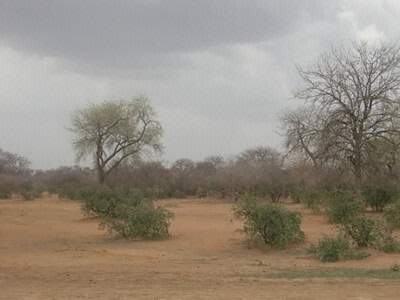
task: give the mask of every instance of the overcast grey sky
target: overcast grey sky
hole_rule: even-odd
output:
[[[197,161],[211,155],[234,155],[246,149],[262,145],[280,148],[282,140],[278,133],[278,115],[283,109],[296,105],[296,100],[290,99],[292,90],[298,83],[295,65],[315,62],[320,52],[350,40],[393,41],[400,38],[400,0],[340,0],[330,1],[308,0],[125,0],[0,0],[0,148],[27,157],[36,169],[56,168],[62,165],[74,166],[74,154],[70,145],[71,135],[64,129],[72,111],[85,106],[88,102],[97,103],[107,100],[145,95],[150,98],[165,132],[163,139],[165,150],[162,159],[172,163],[177,159],[187,157]]]

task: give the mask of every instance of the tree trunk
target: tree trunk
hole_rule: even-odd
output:
[[[98,166],[97,169],[98,182],[102,185],[103,184],[105,180],[105,176],[104,169]]]

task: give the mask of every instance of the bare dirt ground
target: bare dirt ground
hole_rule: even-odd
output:
[[[28,202],[16,200],[0,200],[0,299],[326,299],[399,299],[398,280],[363,278],[348,279],[344,278],[273,278],[272,274],[295,272],[305,272],[316,269],[343,268],[389,269],[395,264],[400,263],[400,256],[377,253],[362,261],[341,262],[330,264],[318,262],[306,253],[307,243],[282,251],[263,252],[256,249],[248,250],[243,245],[243,236],[235,230],[242,225],[237,221],[232,221],[231,203],[214,200],[170,200],[161,202],[176,213],[170,229],[172,238],[162,241],[140,241],[130,242],[113,238],[98,229],[98,220],[84,218],[80,211],[80,204],[52,196]],[[306,234],[308,243],[318,241],[322,233],[332,233],[332,225],[328,224],[325,218],[292,204],[290,208],[302,210],[303,216],[302,227]]]

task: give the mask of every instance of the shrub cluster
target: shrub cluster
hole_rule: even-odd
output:
[[[123,238],[130,239],[142,238],[147,239],[162,239],[168,237],[169,235],[168,229],[170,225],[170,220],[173,216],[173,213],[162,207],[154,207],[152,202],[146,201],[135,206],[125,205],[118,205],[114,211],[115,216],[111,217],[112,216],[103,217],[99,228],[106,229],[110,234],[115,233]]]
[[[359,215],[365,210],[364,204],[355,191],[350,189],[339,189],[330,192],[329,198],[327,202],[328,206],[326,212],[330,222],[337,223],[344,223],[349,219]]]
[[[359,247],[373,247],[379,244],[382,233],[384,228],[381,223],[375,220],[371,219],[361,216],[357,216],[347,220],[341,227],[342,232],[353,241]]]
[[[387,183],[385,184],[379,184],[367,185],[363,187],[362,194],[366,204],[377,211],[383,212],[384,208],[389,204],[393,202],[398,196],[398,189],[396,185],[392,183]]]
[[[0,199],[10,199],[12,198],[12,194],[11,190],[7,187],[0,186]]]
[[[400,229],[400,200],[398,200],[390,207],[385,211],[384,216],[385,219],[390,226],[394,229]]]
[[[293,212],[289,211],[281,205],[262,202],[259,200],[251,196],[247,196],[244,198],[237,202],[234,207],[234,213],[235,217],[244,221],[243,232],[246,234],[249,244],[262,245],[273,248],[283,248],[290,244],[304,241],[305,235],[300,229],[301,221],[301,214],[297,212]]]
[[[309,252],[315,256],[323,262],[335,262],[341,259],[362,259],[368,257],[369,255],[367,252],[356,249],[352,246],[350,241],[347,237],[342,235],[334,236],[325,236],[319,241],[317,246],[313,245],[309,248]]]
[[[307,208],[311,209],[314,213],[317,213],[321,211],[321,208],[324,203],[324,194],[320,189],[303,186],[302,187],[298,187],[294,189],[291,193],[292,198],[295,203],[303,203],[305,204]]]
[[[106,229],[109,234],[114,234],[127,239],[145,238],[146,239],[161,239],[169,236],[170,219],[173,217],[173,213],[162,207],[156,207],[151,199],[147,197],[142,191],[128,188],[97,187],[82,191],[80,196],[83,203],[81,208],[84,214],[98,216],[101,218],[100,229]]]
[[[15,198],[23,200],[33,200],[37,198],[40,198],[43,191],[39,188],[35,186],[33,181],[28,178],[27,175],[19,175],[21,176],[13,175],[8,175],[0,174],[0,199],[11,199],[15,196]]]
[[[389,253],[396,252],[396,253],[400,252],[400,244],[392,235],[392,229],[387,223],[381,220],[375,220],[360,216],[347,219],[339,228],[339,234],[335,237],[330,237],[326,236],[320,240],[317,246],[313,245],[310,247],[309,251],[322,261],[327,262],[333,262],[342,259],[361,259],[367,257],[369,254],[361,249],[371,248]]]

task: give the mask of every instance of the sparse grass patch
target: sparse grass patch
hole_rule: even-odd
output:
[[[277,272],[273,273],[265,272],[262,276],[266,278],[277,279],[283,278],[286,279],[318,278],[346,278],[350,279],[355,278],[371,279],[392,280],[400,279],[399,265],[386,269],[375,269],[353,268],[326,268],[316,269],[288,271]]]

